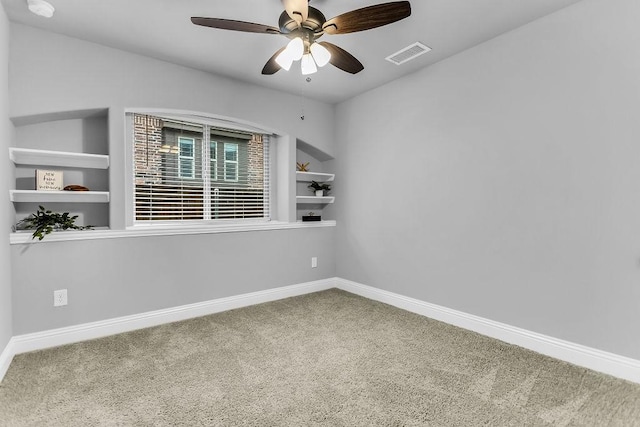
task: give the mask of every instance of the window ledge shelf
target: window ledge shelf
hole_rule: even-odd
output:
[[[315,222],[283,222],[273,221],[257,224],[240,224],[209,226],[189,226],[172,228],[153,226],[142,226],[134,227],[124,230],[116,230],[102,229],[78,231],[62,231],[49,234],[41,241],[32,238],[32,233],[28,230],[10,233],[10,245],[29,244],[39,244],[53,242],[84,240],[111,239],[118,238],[131,238],[157,236],[191,235],[225,233],[276,230],[309,228],[336,227],[336,221],[332,220]]]

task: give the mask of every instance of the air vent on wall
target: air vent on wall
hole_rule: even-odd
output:
[[[388,61],[398,65],[402,64],[419,56],[430,51],[431,48],[419,42],[416,42],[385,58]]]

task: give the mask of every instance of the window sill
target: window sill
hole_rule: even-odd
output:
[[[49,234],[41,241],[32,238],[32,233],[28,231],[10,233],[10,245],[42,243],[66,241],[106,239],[158,236],[188,235],[245,232],[326,227],[336,227],[336,221],[330,220],[317,222],[282,222],[274,221],[252,224],[234,224],[210,226],[194,226],[174,227],[144,226],[132,227],[126,230],[118,230],[102,229],[78,231],[62,231]]]

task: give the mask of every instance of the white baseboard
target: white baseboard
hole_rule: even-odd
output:
[[[13,358],[17,354],[54,347],[159,325],[207,315],[248,306],[324,290],[334,287],[334,279],[328,279],[288,286],[191,304],[111,319],[16,336],[12,337],[5,349],[0,355],[0,382],[4,376]]]
[[[437,320],[472,331],[549,356],[580,366],[640,384],[640,361],[551,337],[444,307],[375,288],[340,278],[334,278],[335,286],[343,290]]]
[[[17,354],[88,340],[234,309],[324,290],[334,287],[377,301],[389,304],[399,308],[532,350],[570,363],[634,382],[640,383],[640,361],[547,336],[426,302],[339,278],[332,278],[208,301],[112,319],[17,336],[12,337],[4,350],[0,354],[0,382],[4,376],[13,358]]]
[[[4,349],[0,354],[0,380],[1,382],[8,369],[15,354],[13,350],[13,342],[14,338],[12,337],[9,341]]]

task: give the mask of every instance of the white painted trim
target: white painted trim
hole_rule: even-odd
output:
[[[225,128],[255,133],[261,133],[275,135],[284,135],[282,131],[247,121],[231,117],[208,113],[186,110],[165,109],[151,108],[124,108],[125,115],[132,113],[153,115],[163,118],[181,121],[191,121],[199,124]]]
[[[9,341],[4,349],[0,354],[0,382],[3,379],[12,361],[15,354],[14,343],[14,338],[12,337]]]
[[[340,278],[334,278],[335,284],[338,288],[364,297],[391,305],[418,314],[472,331],[552,357],[583,367],[637,383],[640,383],[640,361],[578,344],[555,338],[473,315],[422,301]]]
[[[292,222],[270,221],[251,223],[232,223],[211,225],[179,226],[168,227],[166,226],[142,225],[131,227],[125,230],[102,230],[64,231],[50,234],[42,241],[32,239],[32,233],[18,232],[10,233],[10,245],[25,244],[39,244],[64,241],[87,240],[122,238],[131,238],[155,236],[165,236],[226,233],[308,228],[327,227],[336,227],[335,219],[315,222]]]
[[[0,382],[4,376],[13,358],[17,354],[88,340],[234,309],[329,289],[333,287],[418,314],[472,331],[580,366],[640,384],[640,361],[547,336],[394,293],[336,277],[328,279],[288,286],[144,313],[112,319],[29,334],[13,336],[0,356]]]
[[[88,340],[150,327],[258,304],[325,290],[333,287],[334,279],[327,279],[288,286],[186,305],[84,324],[39,332],[15,336],[11,339],[5,350],[0,356],[0,382],[4,375],[14,355]]]

